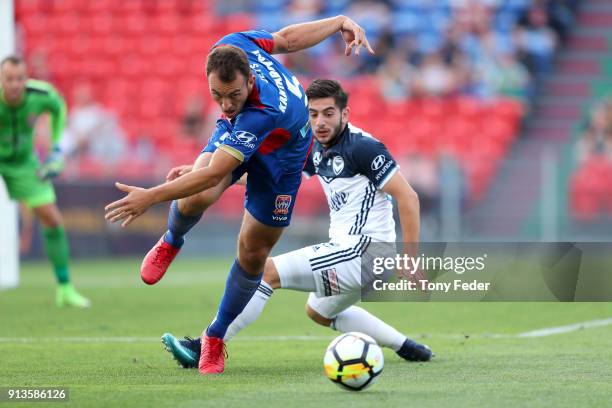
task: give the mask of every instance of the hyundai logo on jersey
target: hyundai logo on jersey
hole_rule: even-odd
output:
[[[371,168],[374,172],[375,171],[381,168],[383,165],[385,161],[385,156],[381,154],[375,157],[371,164]]]
[[[237,131],[235,134],[236,139],[241,143],[246,145],[251,143],[256,140],[256,136],[249,132],[245,131]]]

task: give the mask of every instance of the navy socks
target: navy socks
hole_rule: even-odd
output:
[[[232,266],[226,282],[226,288],[215,319],[211,325],[207,329],[206,334],[211,337],[223,338],[229,326],[234,320],[244,309],[256,291],[261,281],[263,272],[255,276],[248,274],[240,265],[236,259]]]
[[[202,214],[195,216],[184,216],[179,210],[178,205],[178,201],[174,200],[171,204],[168,219],[168,229],[164,236],[164,241],[176,248],[181,248],[184,242],[184,237],[189,231],[201,218]]]

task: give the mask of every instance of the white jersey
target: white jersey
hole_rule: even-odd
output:
[[[391,197],[381,190],[399,168],[395,161],[383,144],[364,131],[349,124],[339,136],[337,143],[326,149],[315,141],[304,170],[307,175],[317,175],[325,193],[330,209],[330,221],[329,236],[332,241],[341,239],[347,236],[364,235],[381,242],[394,242],[396,237]]]

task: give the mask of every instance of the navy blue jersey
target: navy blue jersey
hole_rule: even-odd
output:
[[[396,162],[383,144],[366,132],[349,124],[339,136],[337,143],[327,149],[315,141],[304,170],[308,176],[317,175],[325,192],[330,210],[330,239],[337,239],[347,235],[366,235],[383,242],[395,242],[395,225],[393,217],[393,209],[390,197],[381,190],[399,168]]]
[[[301,180],[302,171],[312,143],[312,136],[308,120],[307,100],[303,89],[296,78],[286,68],[270,55],[274,44],[273,35],[264,31],[249,31],[227,35],[217,42],[215,46],[230,45],[240,48],[246,52],[255,81],[253,89],[241,111],[231,120],[219,119],[215,130],[203,152],[214,152],[218,147],[243,162],[233,173],[233,181],[238,180],[243,173],[248,173],[245,206],[249,213],[264,224],[274,226],[285,226],[289,225],[296,196]]]
[[[219,147],[244,162],[254,159],[277,181],[283,173],[301,171],[311,142],[311,134],[308,121],[307,101],[304,90],[295,76],[274,58],[270,55],[273,45],[273,38],[270,33],[263,31],[248,31],[226,35],[214,45],[232,45],[246,51],[251,70],[255,77],[255,84],[246,104],[238,115],[232,120],[233,130],[223,141]]]

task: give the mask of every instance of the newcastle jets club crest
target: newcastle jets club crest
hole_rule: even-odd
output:
[[[291,195],[277,195],[275,203],[275,206],[274,215],[288,215],[290,206],[291,205],[292,197]]]

